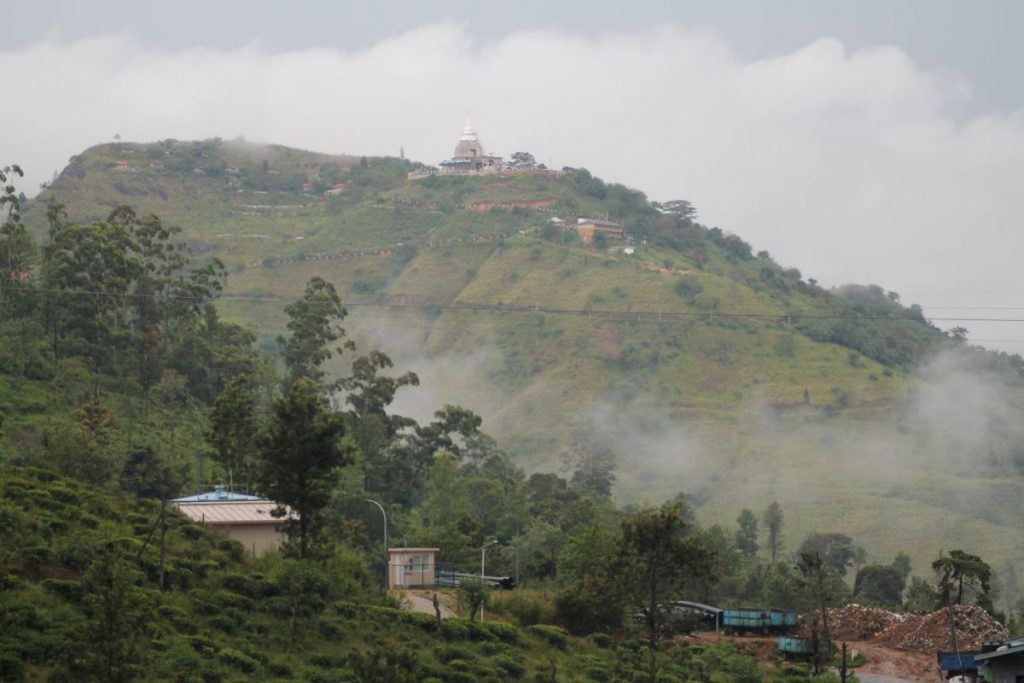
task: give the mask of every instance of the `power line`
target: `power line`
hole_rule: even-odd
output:
[[[657,308],[620,308],[572,307],[561,305],[519,302],[493,304],[489,303],[465,302],[448,303],[423,301],[413,303],[362,301],[341,301],[346,308],[375,308],[388,310],[473,311],[500,313],[539,313],[585,317],[636,319],[651,321],[725,318],[723,319],[802,320],[898,321],[902,320],[921,321],[919,314],[842,314],[810,312],[797,310],[786,312],[753,312],[749,309],[721,309],[701,311],[676,311]],[[210,296],[199,296],[156,294],[126,294],[82,289],[36,288],[41,293],[96,297],[151,298],[166,301],[179,301],[198,302],[209,301],[242,302],[285,305],[302,300],[302,297],[256,296],[225,294]],[[1024,323],[1024,318],[1008,317],[939,316],[924,319],[933,322]]]

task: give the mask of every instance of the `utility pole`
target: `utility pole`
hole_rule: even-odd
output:
[[[481,567],[480,576],[481,590],[483,590],[486,596],[486,590],[484,582],[485,570],[485,559],[486,549],[491,546],[495,545],[499,542],[495,539],[481,547]],[[484,602],[482,599],[480,610],[480,622],[483,623],[484,619]]]
[[[389,553],[388,544],[387,517],[385,509],[381,503],[372,499],[363,499],[363,501],[377,506],[381,511],[383,518],[384,563],[384,571],[383,590],[386,594],[389,582]]]

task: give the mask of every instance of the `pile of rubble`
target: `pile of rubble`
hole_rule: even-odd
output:
[[[952,649],[948,609],[925,614],[898,614],[882,609],[850,604],[842,607],[829,609],[828,614],[831,635],[835,641],[871,640],[893,648],[933,655],[936,651]],[[972,604],[953,606],[958,645],[961,650],[980,649],[983,642],[1010,637],[1005,628],[981,607]]]
[[[849,604],[839,608],[832,608],[828,610],[828,615],[830,631],[834,640],[875,640],[885,631],[902,623],[909,615],[897,614],[883,609],[863,606],[856,604]]]
[[[884,644],[900,649],[931,654],[939,650],[952,650],[949,610],[942,609],[932,613],[923,615],[912,615],[903,623],[887,630],[879,638]],[[977,605],[954,605],[953,610],[958,648],[965,650],[979,650],[984,642],[1008,638],[1009,634],[1005,628],[982,608]]]

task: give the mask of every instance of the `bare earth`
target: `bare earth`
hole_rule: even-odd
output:
[[[939,679],[935,657],[919,653],[899,650],[867,641],[846,641],[848,652],[858,651],[867,660],[865,664],[851,671],[864,683],[931,683]],[[702,633],[694,639],[717,641],[727,640],[735,643],[748,653],[766,661],[774,654],[776,642],[775,638],[759,638],[706,634]]]
[[[865,656],[867,663],[855,671],[862,681],[875,681],[879,683],[900,682],[906,681],[916,683],[931,682],[937,680],[938,672],[935,658],[923,654],[898,650],[863,641],[847,643],[848,651],[856,650]],[[869,679],[861,675],[866,673],[879,676],[879,678]]]
[[[409,609],[416,612],[434,615],[436,614],[432,601],[432,592],[404,591],[401,596],[409,603]],[[456,616],[454,612],[444,604],[445,595],[439,594],[441,618],[446,619]]]

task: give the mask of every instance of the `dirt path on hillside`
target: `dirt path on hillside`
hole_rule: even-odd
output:
[[[410,610],[431,615],[436,615],[432,600],[433,593],[423,593],[409,591],[402,593],[403,602],[408,601]],[[441,600],[440,609],[442,619],[448,619],[456,616],[455,612],[445,605],[443,601],[443,596],[438,595]]]
[[[866,664],[856,669],[858,676],[862,673],[872,674],[881,677],[873,680],[880,681],[904,681],[916,683],[932,682],[938,680],[937,664],[935,658],[923,654],[893,649],[869,642],[847,642],[848,652],[858,651],[867,659]]]

